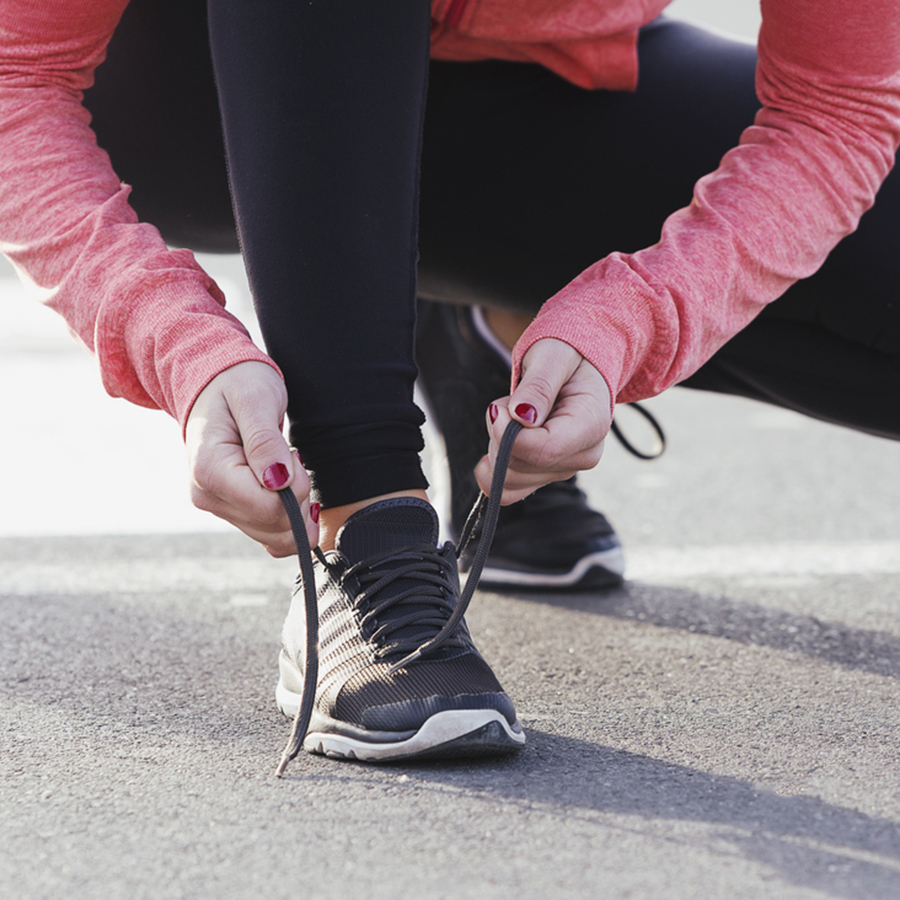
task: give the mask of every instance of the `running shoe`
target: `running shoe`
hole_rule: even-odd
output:
[[[337,534],[335,551],[317,553],[310,572],[300,575],[284,628],[276,701],[285,714],[309,720],[292,739],[278,773],[299,748],[332,757],[370,761],[494,755],[517,751],[526,740],[512,703],[474,644],[462,615],[475,584],[461,603],[456,550],[450,542],[438,548],[438,519],[430,504],[409,497],[378,502],[352,515]],[[311,581],[318,586],[315,602],[303,594]],[[300,545],[306,539],[300,522],[293,531]],[[299,715],[305,691],[312,708]],[[306,659],[314,668],[305,672]]]
[[[473,469],[486,450],[484,415],[490,401],[510,393],[510,354],[490,331],[478,307],[456,306],[419,299],[417,343],[418,380],[429,412],[443,436],[450,473],[450,530],[458,536],[479,490]],[[520,503],[501,508],[497,528],[481,581],[495,589],[529,589],[583,591],[620,585],[626,568],[621,542],[605,516],[591,507],[575,478],[545,486]],[[462,556],[463,570],[468,566],[469,556]]]

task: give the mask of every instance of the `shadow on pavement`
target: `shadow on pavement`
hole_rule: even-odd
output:
[[[855,628],[839,623],[823,621],[813,616],[796,615],[780,610],[678,588],[630,582],[620,588],[592,594],[517,594],[519,600],[615,618],[637,620],[651,625],[785,651],[801,653],[828,663],[881,676],[900,678],[900,638],[888,633]]]
[[[558,816],[561,822],[577,819],[615,830],[631,828],[645,833],[645,826],[604,818],[633,816],[650,821],[693,822],[722,827],[704,840],[724,856],[735,853],[778,871],[785,880],[838,897],[853,898],[896,897],[900,883],[900,824],[805,796],[782,796],[755,788],[751,783],[584,741],[529,729],[529,746],[520,756],[503,762],[433,766],[407,764],[403,771],[423,786],[450,787],[518,806],[523,811]],[[697,847],[696,835],[664,832],[663,838]]]

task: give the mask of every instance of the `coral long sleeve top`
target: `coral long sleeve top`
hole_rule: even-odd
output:
[[[592,265],[548,301],[515,350],[515,364],[537,339],[554,336],[571,344],[603,373],[614,397],[627,401],[654,395],[689,375],[795,281],[814,273],[838,241],[854,229],[890,169],[900,137],[900,8],[895,0],[763,0],[756,87],[763,108],[717,169],[697,182],[692,203],[668,217],[658,244],[632,254],[614,253]],[[186,250],[168,250],[152,225],[138,222],[105,153],[97,147],[82,100],[127,0],[6,0],[0,7],[0,248],[98,358],[106,390],[139,404],[166,409],[183,423],[196,396],[217,372],[246,359],[270,362],[223,307],[222,294]],[[432,50],[435,58],[461,60],[494,58],[538,62],[584,88],[633,89],[637,82],[636,31],[663,10],[667,0],[433,0]]]

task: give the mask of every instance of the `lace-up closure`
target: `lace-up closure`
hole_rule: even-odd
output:
[[[363,613],[359,621],[362,632],[377,648],[376,657],[393,662],[418,649],[438,634],[453,613],[456,603],[453,595],[455,562],[438,553],[433,546],[421,545],[401,553],[376,556],[353,565],[344,574],[344,578],[356,578],[364,590],[356,596],[355,605]],[[401,587],[400,593],[391,593],[391,587]],[[396,566],[384,571],[383,566]]]
[[[480,496],[459,546],[436,547],[437,521],[433,509],[423,501],[405,498],[373,504],[352,516],[337,534],[335,551],[314,553],[323,576],[317,589],[305,529],[296,500],[290,491],[281,492],[291,523],[301,563],[301,575],[285,628],[285,646],[280,660],[281,676],[277,693],[282,710],[296,712],[292,733],[276,773],[280,776],[302,747],[328,755],[370,760],[507,753],[525,742],[511,702],[473,643],[462,618],[478,583],[494,532],[513,441],[521,426],[513,421],[507,429],[498,451],[490,499]],[[463,595],[459,595],[457,559],[478,523],[482,536]]]

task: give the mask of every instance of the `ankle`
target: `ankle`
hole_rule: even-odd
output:
[[[334,507],[321,509],[319,522],[320,534],[319,546],[323,551],[334,550],[336,534],[349,517],[359,511],[380,501],[397,498],[410,497],[430,502],[424,490],[413,489],[383,494],[350,504]]]

